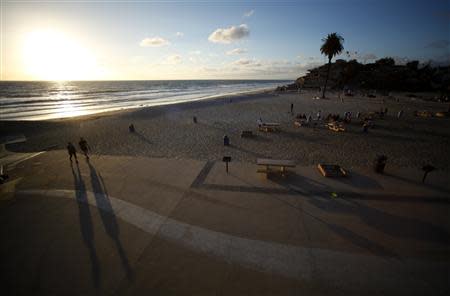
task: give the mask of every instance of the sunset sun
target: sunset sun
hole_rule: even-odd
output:
[[[95,64],[95,60],[92,54],[81,44],[71,38],[67,35],[61,32],[50,30],[40,30],[31,32],[25,35],[23,42],[23,61],[26,72],[35,79],[44,80],[79,80],[91,78],[96,74],[97,70]]]

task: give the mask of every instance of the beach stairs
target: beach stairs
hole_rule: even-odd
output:
[[[6,146],[7,144],[11,144],[25,142],[26,140],[25,136],[21,134],[19,135],[13,135],[7,136],[0,138],[0,158],[10,153],[10,152],[7,151]]]
[[[11,144],[25,142],[26,140],[25,135],[15,135],[13,136],[7,136],[0,139],[0,167],[2,167],[3,173],[5,176],[7,171],[13,169],[18,164],[26,160],[36,156],[44,152],[21,153],[11,152],[6,149],[6,145]]]

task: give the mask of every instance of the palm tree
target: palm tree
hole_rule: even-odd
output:
[[[328,57],[328,65],[327,74],[323,91],[322,96],[322,98],[325,98],[325,93],[329,77],[332,58],[342,52],[344,48],[343,46],[344,38],[337,33],[332,33],[327,35],[327,37],[322,39],[323,43],[320,49],[321,53],[326,56]]]

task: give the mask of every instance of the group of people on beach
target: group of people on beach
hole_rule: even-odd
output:
[[[316,125],[318,121],[324,120],[326,122],[339,122],[350,123],[354,117],[355,118],[361,121],[364,133],[368,132],[369,128],[373,127],[373,122],[371,117],[361,114],[361,112],[357,112],[355,115],[349,111],[345,112],[343,116],[339,114],[334,114],[330,113],[326,116],[322,118],[322,112],[320,109],[315,115],[316,123],[313,124]],[[295,116],[296,121],[301,122],[304,124],[311,124],[312,120],[312,114],[302,114],[300,113]],[[381,119],[387,114],[388,110],[387,108],[383,108],[379,112],[375,112]],[[397,116],[399,119],[402,115],[403,111],[400,111]]]
[[[80,150],[82,151],[85,156],[87,161],[89,161],[89,157],[88,153],[89,153],[91,149],[86,140],[82,137],[80,137],[79,146]],[[77,155],[77,151],[75,147],[72,143],[73,142],[68,142],[67,149],[69,156],[70,161],[72,164],[72,157],[74,157],[77,164],[78,162]]]

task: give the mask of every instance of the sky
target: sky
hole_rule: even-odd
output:
[[[320,53],[321,40],[329,33],[336,32],[343,36],[345,52],[337,58],[352,59],[367,63],[386,56],[393,57],[400,64],[409,60],[432,61],[436,63],[447,63],[450,58],[450,5],[448,0],[375,0],[309,0],[287,1],[109,1],[55,1],[13,1],[1,0],[1,80],[141,80],[164,79],[294,79],[304,74],[310,69],[327,61]]]

